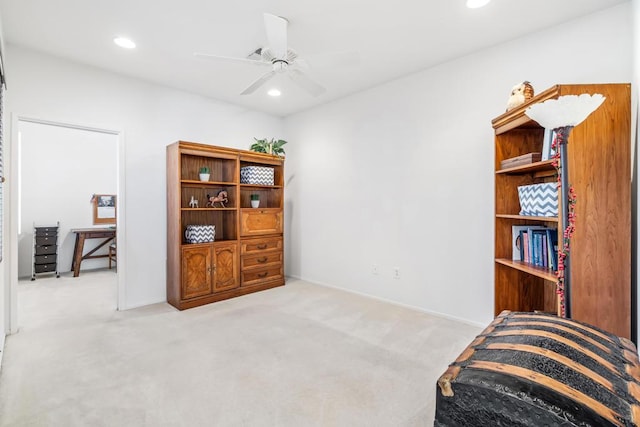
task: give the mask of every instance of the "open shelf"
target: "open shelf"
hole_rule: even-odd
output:
[[[240,186],[245,188],[270,189],[279,189],[284,187],[280,185],[267,185],[247,184],[240,184]]]
[[[181,208],[182,211],[234,211],[237,209],[235,208],[232,207],[228,208]]]
[[[531,264],[520,261],[515,261],[507,259],[500,258],[495,260],[495,262],[515,269],[552,282],[556,282],[557,278],[554,272],[545,268],[533,266]]]
[[[559,217],[548,217],[528,216],[508,214],[496,214],[496,218],[527,221],[546,222],[559,222]]]
[[[216,238],[213,242],[199,243],[187,243],[183,242],[181,243],[181,247],[187,247],[189,248],[201,246],[204,247],[209,246],[213,244],[227,242],[233,242],[236,240],[234,239],[220,239]]]
[[[225,186],[233,186],[237,184],[233,182],[219,181],[211,181],[189,180],[181,180],[181,183],[187,185],[193,185],[197,186],[202,185]]]
[[[541,171],[554,171],[553,160],[547,160],[545,161],[537,162],[529,164],[517,166],[509,168],[497,170],[495,174],[516,174],[531,173]]]

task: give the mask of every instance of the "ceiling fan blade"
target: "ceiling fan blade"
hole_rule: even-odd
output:
[[[264,13],[264,19],[265,29],[269,46],[269,47],[277,59],[286,59],[287,53],[287,20],[281,17],[266,13]]]
[[[250,85],[243,91],[242,90],[241,95],[247,95],[252,93],[261,86],[276,75],[276,71],[272,70],[272,71],[266,73],[260,77]]]
[[[300,71],[296,69],[290,69],[288,73],[289,77],[297,84],[308,92],[315,97],[319,96],[327,90],[322,86],[311,79],[306,75]]]
[[[247,63],[255,65],[266,65],[270,66],[273,65],[269,62],[244,58],[230,57],[210,54],[204,53],[196,52],[193,54],[195,57],[216,60],[228,61],[240,63]]]

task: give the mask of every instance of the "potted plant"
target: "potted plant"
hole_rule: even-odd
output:
[[[201,167],[199,173],[199,177],[200,181],[209,181],[210,173],[210,169],[207,167]]]
[[[281,157],[284,157],[285,151],[282,146],[288,142],[280,139],[276,140],[275,138],[267,139],[268,138],[261,139],[253,138],[256,142],[250,146],[250,150],[257,152],[270,154]]]
[[[258,208],[260,203],[259,196],[259,194],[252,194],[250,195],[251,203],[251,207],[254,208]]]

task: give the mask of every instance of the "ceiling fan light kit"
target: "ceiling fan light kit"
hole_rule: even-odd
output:
[[[466,6],[473,9],[482,7],[486,5],[491,1],[489,0],[467,0],[466,2]]]
[[[287,40],[287,30],[288,20],[282,17],[265,13],[264,18],[265,31],[267,36],[268,45],[254,51],[246,58],[227,57],[203,53],[194,53],[194,56],[218,60],[225,60],[248,64],[271,66],[271,70],[262,75],[241,92],[241,95],[248,95],[253,93],[274,77],[278,73],[287,75],[297,85],[315,97],[319,96],[327,90],[308,76],[301,69],[309,68],[306,62],[299,58],[297,53],[288,47]],[[251,59],[259,55],[260,59]]]
[[[115,44],[119,46],[120,47],[127,49],[133,49],[137,46],[136,45],[133,41],[125,37],[115,37],[113,40]]]

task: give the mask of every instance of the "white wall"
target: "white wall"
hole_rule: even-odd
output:
[[[62,60],[8,44],[6,59],[11,83],[7,92],[6,113],[49,120],[123,131],[125,140],[125,213],[126,240],[119,242],[119,247],[125,246],[126,259],[124,275],[126,282],[124,309],[166,300],[166,227],[165,146],[180,139],[239,148],[248,148],[254,136],[282,136],[282,120],[276,117],[194,95]],[[11,135],[8,128],[6,135]]]
[[[117,194],[117,157],[118,139],[116,135],[30,122],[20,122],[20,211],[21,227],[19,237],[18,275],[22,278],[31,277],[33,260],[33,225],[42,226],[60,224],[58,239],[58,272],[70,272],[76,236],[70,229],[93,227],[93,205],[90,201],[93,194]],[[105,259],[87,259],[81,263],[81,271],[105,267],[109,264]],[[89,239],[85,244],[84,254],[96,247],[103,239]],[[96,254],[107,254],[105,245]],[[51,275],[39,277],[55,277]]]
[[[287,203],[291,234],[287,262],[290,274],[315,282],[327,284],[486,325],[493,316],[493,240],[494,152],[491,119],[503,113],[511,86],[528,79],[539,92],[556,83],[630,82],[631,78],[631,4],[627,3],[424,71],[285,119],[288,176]],[[392,278],[394,267],[400,267],[400,279]],[[372,264],[378,265],[379,275],[372,275]]]
[[[9,228],[3,212],[3,216],[0,220],[0,225],[3,238],[3,242],[0,254],[3,260],[0,264],[0,363],[1,365],[4,348],[5,332],[8,332],[9,324],[8,317],[9,313],[6,309],[9,294],[8,277],[8,269],[5,269],[7,252],[5,248],[7,247],[6,241],[6,234]],[[4,38],[2,26],[2,18],[0,15],[0,56],[4,57]],[[5,189],[8,184],[0,183],[3,188],[3,200],[6,200],[6,193]],[[3,110],[2,118],[5,124],[8,116]],[[0,149],[2,150],[3,158],[6,159],[4,145]],[[5,141],[6,141],[8,133],[3,132]],[[6,205],[3,211],[6,212]],[[6,174],[6,166],[4,171]]]

